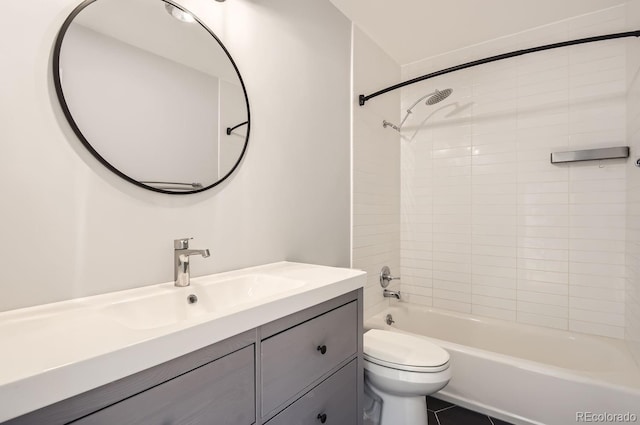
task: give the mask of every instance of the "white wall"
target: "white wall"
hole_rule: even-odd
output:
[[[399,123],[400,94],[396,91],[371,100],[362,107],[358,105],[358,95],[371,93],[399,81],[401,68],[365,34],[354,25],[353,34],[353,248],[352,267],[367,271],[368,278],[365,290],[365,317],[376,313],[386,304],[379,281],[379,274],[382,267],[387,264],[395,275],[400,274],[399,248],[400,180],[400,135],[390,128],[382,129],[383,120]],[[400,289],[395,281],[388,289]]]
[[[56,33],[66,16],[80,2],[76,0],[32,0],[8,3],[0,19],[0,105],[2,153],[0,157],[0,190],[2,194],[1,247],[0,311],[9,309],[173,280],[172,239],[192,235],[194,248],[209,248],[213,255],[207,259],[193,259],[192,268],[195,276],[286,259],[330,265],[349,266],[350,251],[350,141],[350,22],[328,2],[309,0],[236,0],[224,3],[187,0],[183,3],[219,33],[234,57],[246,83],[251,105],[252,123],[248,153],[237,172],[228,181],[214,189],[197,195],[175,196],[157,194],[132,186],[103,168],[76,140],[63,118],[52,90],[50,57]]]
[[[631,148],[631,157],[627,167],[627,277],[626,300],[626,338],[639,366],[640,364],[640,168],[635,166],[636,160],[640,159],[640,39],[635,38],[627,40],[627,130],[628,142]],[[628,30],[640,30],[640,1],[630,0],[627,5]]]
[[[66,33],[61,53],[61,83],[68,107],[76,123],[93,148],[114,167],[137,181],[196,182],[208,186],[218,181],[218,151],[219,79],[79,25],[71,25]],[[175,165],[178,157],[182,164],[190,164],[189,168]],[[211,49],[218,45],[213,39]]]
[[[454,88],[454,95],[436,106],[418,105],[403,131],[402,154],[402,290],[417,302],[446,309],[556,328],[623,338],[625,325],[625,186],[626,160],[615,160],[564,165],[550,165],[549,154],[554,151],[626,145],[625,40],[616,40],[537,53],[484,65],[407,87],[402,94],[402,110],[433,89]],[[403,80],[465,62],[518,49],[589,36],[625,30],[625,7],[620,6],[431,58],[403,67]]]

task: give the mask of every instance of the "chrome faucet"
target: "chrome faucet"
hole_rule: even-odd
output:
[[[189,240],[193,238],[174,239],[174,283],[176,287],[184,287],[190,285],[190,264],[189,257],[192,255],[200,255],[205,258],[210,256],[210,253],[208,249],[200,250],[189,249]]]
[[[384,297],[395,298],[399,300],[401,298],[401,294],[400,291],[394,291],[386,289],[384,289],[383,294]]]

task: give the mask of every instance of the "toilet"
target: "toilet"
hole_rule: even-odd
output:
[[[428,423],[427,417],[426,396],[434,393],[446,386],[452,376],[449,364],[450,356],[444,349],[424,339],[415,336],[384,330],[372,329],[364,333],[364,358],[365,392],[372,401],[371,406],[377,401],[376,417],[381,407],[380,419],[373,418],[370,411],[369,423],[378,423],[382,425],[399,425],[403,424],[424,425]]]

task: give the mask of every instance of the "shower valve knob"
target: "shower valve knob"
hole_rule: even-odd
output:
[[[388,266],[384,266],[381,271],[380,274],[380,283],[383,288],[386,288],[392,280],[398,280],[401,278],[399,277],[395,277],[391,275],[391,272],[389,267]]]

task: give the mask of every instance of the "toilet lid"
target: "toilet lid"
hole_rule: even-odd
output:
[[[364,355],[365,359],[384,366],[392,367],[403,370],[437,369],[442,371],[442,367],[447,364],[450,358],[449,353],[437,345],[426,340],[415,336],[390,331],[375,329],[371,329],[364,334]]]

